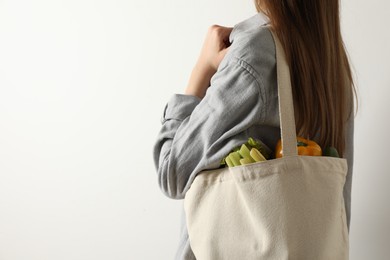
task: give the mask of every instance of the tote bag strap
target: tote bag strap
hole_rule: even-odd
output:
[[[298,155],[297,143],[296,128],[294,113],[292,90],[289,67],[287,63],[284,50],[276,34],[268,24],[267,26],[273,36],[275,44],[276,52],[277,74],[278,94],[280,123],[283,157],[294,156]]]

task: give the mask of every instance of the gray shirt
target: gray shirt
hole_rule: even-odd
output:
[[[173,199],[184,199],[186,193],[197,174],[203,170],[219,168],[221,160],[234,148],[244,143],[251,137],[261,140],[268,148],[274,150],[277,142],[280,138],[280,128],[276,68],[275,45],[270,31],[264,26],[269,21],[267,16],[260,12],[246,19],[235,25],[229,39],[232,44],[211,80],[210,85],[203,99],[195,96],[182,94],[173,94],[164,109],[161,120],[162,126],[157,136],[153,150],[153,155],[159,186],[165,195]],[[351,116],[346,128],[346,148],[345,157],[348,163],[348,171],[343,193],[344,197],[348,229],[350,225],[351,188],[352,180],[354,117]],[[181,223],[180,242],[176,253],[175,260],[184,260],[195,259],[190,247],[186,225],[184,207],[181,213]],[[316,135],[312,140],[318,140]]]

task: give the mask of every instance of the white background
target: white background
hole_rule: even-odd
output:
[[[256,10],[251,0],[239,1],[171,0],[167,1],[83,0],[49,0],[21,1],[0,0],[0,260],[153,259],[173,259],[178,243],[181,201],[168,199],[159,189],[152,157],[152,148],[157,134],[161,126],[160,121],[164,106],[173,93],[183,93],[208,28],[212,24],[230,26],[255,14]],[[342,2],[342,28],[345,42],[353,64],[359,92],[359,112],[355,122],[355,160],[353,176],[351,233],[350,238],[351,259],[367,259],[384,260],[390,258],[390,219],[389,134],[390,61],[390,4],[386,1],[347,0]]]

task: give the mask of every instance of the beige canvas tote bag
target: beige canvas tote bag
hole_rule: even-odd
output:
[[[345,158],[321,156],[301,156],[297,154],[297,144],[289,68],[286,62],[284,52],[275,33],[271,30],[276,48],[277,71],[279,98],[279,110],[282,145],[284,157],[245,165],[202,171],[195,178],[184,199],[184,205],[190,245],[197,260],[253,260],[257,259],[292,260],[340,260],[349,258],[349,240],[343,196],[343,188],[347,172],[347,162]]]

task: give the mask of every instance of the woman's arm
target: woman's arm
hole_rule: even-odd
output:
[[[236,144],[228,141],[257,123],[261,123],[265,116],[264,98],[261,94],[259,83],[243,61],[234,57],[230,57],[214,75],[203,99],[195,96],[179,94],[174,94],[166,106],[162,122],[162,127],[157,137],[153,150],[155,166],[158,176],[158,182],[161,189],[166,196],[173,199],[183,199],[197,173],[208,168],[218,168],[221,160]]]

